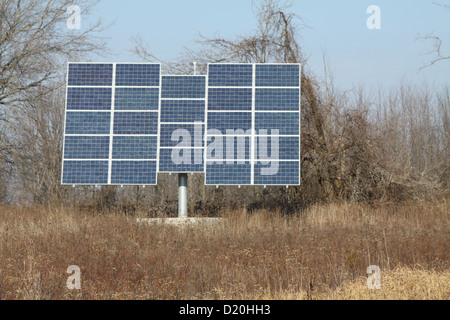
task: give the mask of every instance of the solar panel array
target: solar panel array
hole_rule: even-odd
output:
[[[160,87],[160,64],[111,64],[77,63],[68,65],[68,81],[66,105],[66,117],[62,184],[93,185],[153,185],[157,183],[158,138]]]
[[[261,64],[215,64],[208,67],[208,85],[206,175],[206,185],[300,185],[300,65],[280,64],[275,65]]]
[[[205,184],[210,185],[300,185],[300,64],[209,64],[207,76],[161,76],[160,64],[70,63],[68,67],[68,77],[62,184],[74,185],[156,185],[158,172],[205,172]]]

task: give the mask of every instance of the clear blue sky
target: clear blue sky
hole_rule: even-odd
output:
[[[431,85],[450,84],[450,60],[443,61],[419,72],[419,69],[433,58],[425,54],[432,49],[433,42],[416,39],[419,34],[433,33],[444,40],[443,52],[450,56],[450,10],[437,6],[433,2],[450,5],[450,0],[368,0],[293,0],[291,11],[302,17],[309,28],[302,29],[301,34],[302,49],[309,58],[308,67],[319,76],[323,76],[323,53],[325,55],[338,86],[343,89],[348,89],[361,84],[370,87],[382,86],[387,87],[398,84],[400,80],[418,83],[425,80]],[[132,48],[130,37],[140,35],[155,55],[167,60],[173,60],[182,53],[184,46],[188,47],[192,46],[199,33],[211,37],[217,35],[227,38],[232,38],[241,34],[250,34],[255,28],[256,24],[251,0],[103,0],[96,8],[91,16],[82,20],[82,25],[100,17],[104,22],[116,21],[105,33],[114,55],[105,60],[121,62],[141,60],[128,51]],[[369,30],[366,26],[366,22],[370,15],[365,12],[370,5],[378,5],[381,10],[381,30]]]

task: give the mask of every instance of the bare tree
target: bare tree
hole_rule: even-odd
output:
[[[171,72],[182,73],[189,69],[192,61],[197,61],[203,74],[208,63],[232,62],[247,63],[268,63],[273,62],[306,64],[301,52],[299,40],[299,25],[304,26],[302,19],[294,13],[289,11],[290,6],[275,0],[265,0],[253,3],[257,20],[257,27],[253,34],[246,36],[239,36],[235,39],[211,38],[201,35],[196,44],[201,48],[194,50],[186,49],[182,59],[175,62],[166,62],[158,58],[148,50],[139,38],[134,39],[135,46],[133,52],[145,60],[156,60],[162,62],[167,71]],[[323,112],[321,108],[321,102],[317,93],[317,83],[312,76],[308,76],[304,67],[302,73],[302,118],[309,123],[307,128],[313,131],[303,131],[302,149],[304,154],[303,162],[312,161],[315,169],[320,177],[314,180],[319,181],[326,198],[334,198],[339,192],[339,180],[336,166],[328,155],[330,152],[324,126]],[[291,198],[297,198],[300,193],[299,188],[293,188]],[[314,154],[310,154],[311,149]]]
[[[173,62],[169,62],[154,55],[139,36],[133,38],[134,46],[131,51],[145,60],[157,61],[161,62],[167,71],[178,73],[189,73],[191,70],[191,64],[194,60],[199,64],[200,72],[205,72],[207,63],[233,62],[252,63],[283,62],[300,62],[301,56],[300,51],[300,47],[297,41],[299,36],[297,23],[303,23],[300,17],[294,13],[288,12],[290,5],[280,5],[280,1],[270,0],[265,0],[261,1],[255,1],[253,4],[257,18],[257,28],[252,35],[246,36],[237,36],[236,39],[214,38],[209,38],[201,33],[195,43],[200,48],[195,50],[187,48],[180,59]]]
[[[10,140],[14,146],[10,152],[14,165],[15,175],[23,191],[23,199],[29,202],[42,204],[63,199],[63,189],[60,184],[61,176],[62,141],[64,122],[64,91],[61,86],[59,90],[49,90],[44,87],[40,86],[34,90],[41,90],[48,93],[43,95],[38,92],[34,94],[36,98],[28,101],[25,108],[12,109],[7,112],[9,120],[9,130]]]
[[[64,73],[60,65],[70,58],[74,58],[82,54],[100,52],[104,47],[104,42],[95,34],[103,30],[100,22],[80,30],[69,30],[66,25],[69,17],[67,10],[69,6],[76,5],[80,8],[82,16],[87,15],[98,0],[29,0],[25,1],[17,0],[0,0],[0,105],[12,105],[28,99],[26,94],[30,89],[35,88],[47,81],[55,79]]]
[[[102,53],[105,47],[105,42],[100,33],[104,28],[100,20],[89,26],[84,18],[100,0],[0,0],[0,160],[1,164],[0,169],[10,169],[8,173],[14,172],[14,177],[19,179],[25,191],[32,195],[32,201],[44,203],[61,191],[58,186],[60,179],[60,164],[64,105],[63,78],[65,80],[66,64],[69,59],[77,59],[88,54]],[[67,23],[71,14],[68,8],[80,8],[81,25],[79,30],[70,30]],[[6,186],[6,175],[4,170],[3,179],[0,183]]]
[[[431,66],[438,62],[445,60],[450,59],[450,54],[448,55],[443,53],[442,50],[443,40],[438,36],[431,34],[428,34],[424,35],[419,35],[418,38],[419,39],[433,42],[433,49],[429,52],[427,53],[434,56],[430,62],[426,65],[420,68],[421,69]],[[450,6],[448,5],[441,4],[437,3],[434,3],[435,5],[440,6],[446,9],[450,10]]]
[[[228,187],[206,191],[202,180],[194,180],[194,188],[203,191],[195,193],[198,200],[236,207],[248,202],[250,209],[262,206],[282,209],[286,212],[292,212],[305,205],[319,201],[330,201],[339,199],[350,201],[398,200],[424,197],[445,186],[443,179],[448,176],[448,147],[442,125],[436,121],[437,103],[427,90],[418,92],[402,90],[394,91],[386,100],[380,96],[378,100],[373,98],[361,88],[343,92],[336,90],[326,67],[324,81],[307,70],[307,62],[302,53],[299,32],[302,21],[298,16],[289,11],[289,7],[276,0],[264,0],[254,4],[258,22],[256,30],[252,34],[229,39],[200,35],[196,49],[186,49],[181,59],[174,62],[167,62],[154,56],[140,38],[135,38],[133,52],[145,60],[162,62],[167,72],[178,73],[191,73],[191,61],[199,62],[200,72],[205,73],[207,64],[225,62],[248,63],[302,63],[301,85],[302,89],[302,128],[301,145],[302,153],[301,164],[302,186],[288,189],[282,188],[253,188],[240,192],[234,188]],[[448,121],[448,103],[442,95],[439,104],[441,112]]]

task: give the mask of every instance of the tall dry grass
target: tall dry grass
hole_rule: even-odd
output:
[[[253,214],[228,210],[223,211],[224,222],[214,227],[178,227],[137,224],[135,216],[125,216],[119,212],[102,215],[59,208],[0,207],[0,299],[450,299],[449,270],[449,213],[447,200],[436,203],[419,203],[397,207],[373,208],[361,205],[339,204],[312,207],[298,215],[289,217],[263,211]],[[366,285],[368,265],[379,265],[382,273],[382,290],[370,291]],[[66,268],[74,264],[81,268],[82,290],[68,290]]]

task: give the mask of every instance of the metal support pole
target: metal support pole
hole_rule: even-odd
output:
[[[178,176],[178,218],[187,218],[188,216],[188,174],[186,173],[179,173]],[[197,62],[193,62],[194,70],[194,75],[196,75],[197,71]]]
[[[188,174],[186,173],[179,173],[178,176],[178,207],[179,205],[178,216],[180,218],[187,218],[188,216]]]

